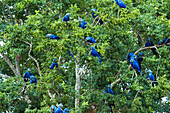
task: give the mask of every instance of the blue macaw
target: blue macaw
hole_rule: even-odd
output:
[[[153,81],[155,80],[154,75],[153,75],[151,70],[148,70],[149,74],[149,75],[146,76],[147,79]]]
[[[63,113],[63,110],[60,108],[64,106],[61,104],[59,104],[57,110],[53,113]]]
[[[101,58],[101,54],[99,52],[98,53],[94,47],[93,47],[88,48],[91,50],[90,53],[92,55],[95,57],[99,57],[100,61],[99,60],[100,64],[102,60]]]
[[[154,75],[153,75],[151,70],[148,70],[149,74],[149,75],[146,76],[147,79],[153,81],[155,81]],[[152,82],[152,86],[154,87],[155,82]]]
[[[97,10],[95,9],[91,9],[92,15],[92,17],[95,19],[98,15],[94,12],[97,12]],[[103,23],[102,19],[99,20],[100,25],[104,24]],[[95,20],[98,21],[98,19]]]
[[[134,70],[135,68],[140,74],[141,70],[139,66],[139,64],[137,60],[137,56],[136,55],[132,55],[130,59],[130,63]]]
[[[122,0],[115,0],[117,4],[117,6],[118,4],[120,8],[126,8],[126,6]]]
[[[53,69],[56,65],[56,69],[58,67],[58,63],[56,63],[55,59],[53,59],[53,63],[51,65],[50,69]]]
[[[53,104],[50,108],[52,112],[52,113],[56,113],[55,112],[57,109],[58,108],[54,105]]]
[[[95,39],[91,37],[87,37],[84,39],[88,42],[92,43],[96,43]]]
[[[87,24],[88,23],[84,22],[84,20],[80,18],[79,17],[79,21],[82,23],[79,24],[79,28],[80,27],[83,29],[85,29]]]
[[[143,60],[144,52],[140,52],[137,56],[137,60],[139,64],[140,70],[141,68],[141,63]]]
[[[72,14],[68,13],[63,17],[63,21],[64,21],[68,22],[70,19],[70,17],[68,17]]]
[[[145,44],[145,48],[146,47],[154,46],[153,41],[152,43],[150,36]],[[158,55],[158,53],[157,53],[155,48],[151,48],[151,49],[153,53],[153,54]]]
[[[47,33],[47,37],[51,37],[48,39],[59,39],[61,38],[56,35],[48,34]]]
[[[68,50],[69,55],[74,58],[73,54],[69,51]]]
[[[106,94],[107,93],[113,95],[114,95],[114,93],[112,89],[111,90],[111,85],[110,83],[107,87],[107,90],[102,92]],[[109,105],[111,112],[112,113],[113,113],[112,108],[113,105],[115,108],[114,100],[112,104],[109,104]],[[105,102],[104,98],[103,101]]]
[[[30,83],[37,83],[37,80],[34,75],[31,75],[30,78],[31,82],[30,80]]]
[[[170,43],[170,39],[166,38],[162,41],[159,41],[158,43],[159,45],[166,44]]]
[[[30,74],[31,68],[28,68],[27,72],[24,74],[24,81],[27,82],[29,81],[27,80],[29,80],[31,75],[33,74],[31,72]]]
[[[69,113],[69,109],[67,108],[65,108],[64,111],[64,113]]]
[[[128,64],[129,62],[130,64],[130,59],[132,55],[135,55],[133,53],[129,53],[127,57]]]

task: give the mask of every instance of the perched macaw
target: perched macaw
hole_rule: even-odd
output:
[[[154,46],[153,41],[152,43],[150,36],[145,44],[145,48],[146,47]],[[153,53],[153,54],[158,55],[158,54],[155,48],[151,48],[151,49]]]
[[[166,38],[162,41],[159,41],[158,43],[159,45],[166,44],[170,43],[170,39]]]
[[[69,15],[70,17],[71,15],[72,14],[68,13],[63,17],[63,21],[64,21],[68,22],[70,19]]]
[[[60,108],[64,106],[61,104],[59,104],[57,110],[53,113],[63,113],[63,110]]]
[[[98,15],[94,12],[98,12],[97,11],[96,9],[91,9],[92,17],[95,19]],[[103,23],[102,19],[99,20],[100,25],[104,24]],[[98,21],[98,19],[95,20]]]
[[[143,60],[144,52],[140,52],[137,56],[137,60],[139,64],[140,70],[141,68],[141,63]]]
[[[58,63],[56,63],[55,59],[53,59],[53,63],[51,65],[50,69],[53,69],[56,65],[56,69],[58,67]]]
[[[129,53],[127,57],[128,64],[129,62],[130,64],[130,57],[135,54],[131,53]]]
[[[117,4],[117,6],[118,4],[120,8],[126,8],[126,6],[122,0],[115,0]]]
[[[55,112],[57,109],[58,108],[54,105],[53,104],[50,108],[52,112],[52,113],[56,113]]]
[[[114,93],[112,89],[111,90],[111,85],[110,83],[107,87],[106,93],[110,93],[110,94],[114,95]]]
[[[140,66],[139,68],[139,64],[137,60],[137,56],[136,55],[132,55],[130,58],[130,62],[131,66],[135,69],[140,73],[141,71]]]
[[[59,39],[61,38],[56,35],[48,34],[47,33],[47,37],[51,37],[48,39]]]
[[[84,22],[84,20],[80,18],[79,17],[79,21],[82,23],[79,24],[79,28],[80,27],[83,29],[85,29],[87,24],[88,23]]]
[[[68,50],[69,55],[74,58],[73,54],[69,51]]]
[[[148,70],[149,74],[149,75],[146,76],[147,79],[153,81],[155,80],[154,75],[153,75],[151,70]]]
[[[147,79],[153,81],[155,81],[154,75],[153,75],[151,70],[148,70],[149,74],[149,75],[146,76]],[[152,82],[152,83],[153,88],[155,83],[156,85],[156,82]]]
[[[30,78],[31,82],[30,80],[30,83],[37,83],[37,80],[34,75],[31,75]]]
[[[99,60],[100,64],[102,60],[101,58],[101,54],[99,52],[98,53],[94,47],[93,47],[88,48],[91,50],[90,53],[91,55],[95,57],[99,57],[100,61]]]
[[[64,111],[64,113],[69,113],[69,109],[67,108],[65,108]]]
[[[91,37],[86,37],[85,40],[90,43],[96,43],[95,39]]]
[[[107,90],[102,92],[105,94],[107,93],[113,95],[114,95],[114,93],[112,89],[111,90],[111,85],[110,83],[107,87]],[[109,103],[109,108],[110,106],[111,113],[113,113],[112,108],[113,105],[115,108],[114,100],[113,103]],[[105,102],[104,98],[103,101]]]
[[[26,82],[31,78],[29,77],[33,74],[31,72],[30,74],[31,68],[28,68],[27,72],[24,74],[24,81]]]

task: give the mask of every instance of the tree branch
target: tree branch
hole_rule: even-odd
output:
[[[38,69],[38,72],[41,78],[41,73],[39,63],[32,55],[31,57],[32,46],[32,42],[31,40],[30,49],[28,53],[28,56],[35,61]]]
[[[122,80],[120,78],[118,79],[114,82],[111,83],[111,88],[116,84]],[[121,69],[119,69],[118,73],[115,75],[117,76],[121,73]]]
[[[20,71],[19,60],[20,58],[21,60],[21,56],[19,55],[17,55],[15,59],[16,69],[16,70],[20,77],[21,77]]]
[[[8,78],[12,78],[10,76],[2,74],[0,74],[0,77],[7,79]]]
[[[1,53],[1,55],[2,55],[4,59],[12,70],[15,75],[16,76],[20,76],[20,73],[18,73],[14,66],[8,58],[4,53]]]

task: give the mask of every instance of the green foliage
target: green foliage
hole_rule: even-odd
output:
[[[168,112],[169,103],[163,104],[160,103],[161,98],[167,96],[170,90],[168,78],[170,77],[169,72],[170,61],[169,52],[169,46],[164,46],[157,49],[162,58],[159,58],[153,55],[150,49],[141,51],[145,54],[142,64],[142,71],[146,68],[151,69],[158,83],[155,87],[152,87],[152,83],[146,79],[146,75],[142,76],[140,73],[132,78],[135,70],[129,70],[126,60],[128,52],[134,52],[143,46],[149,35],[152,39],[154,44],[163,39],[169,36],[169,26],[170,22],[168,13],[169,9],[167,0],[124,0],[124,3],[127,5],[128,9],[119,8],[116,3],[112,4],[112,0],[37,0],[2,0],[0,3],[0,20],[1,24],[0,37],[5,44],[4,46],[0,47],[0,53],[5,53],[13,65],[15,66],[15,59],[19,54],[23,58],[19,60],[21,75],[26,72],[26,68],[30,67],[32,72],[38,80],[37,85],[33,84],[25,83],[22,77],[15,77],[12,71],[4,59],[0,57],[0,72],[12,77],[5,80],[0,80],[0,112],[11,111],[15,112],[38,113],[50,112],[50,105],[58,103],[63,103],[64,107],[69,108],[73,113],[75,109],[75,84],[76,80],[75,63],[75,59],[79,59],[79,69],[85,70],[87,72],[81,77],[80,102],[80,112],[87,113],[94,107],[97,113],[107,113],[110,109],[108,104],[114,100],[116,108],[113,109],[122,113],[133,112]],[[101,53],[102,57],[102,63],[100,64],[98,58],[89,55],[89,46],[84,39],[86,35],[95,38],[97,41],[97,51]],[[97,13],[105,23],[105,25],[92,25],[93,21],[90,11],[92,8],[96,8],[99,12]],[[114,95],[105,95],[101,92],[105,90],[109,82],[113,82],[119,78],[121,78],[120,82],[113,86]],[[29,44],[24,42],[33,43],[31,54],[39,63],[42,77],[40,77],[37,70],[37,66],[34,60],[30,59],[28,55],[30,48]],[[49,69],[54,57],[57,61],[61,56],[59,67],[52,70]],[[88,24],[86,29],[79,28],[78,17],[82,18]],[[51,40],[46,37],[46,34],[55,34],[62,38],[59,40]],[[71,13],[70,20],[67,24],[61,20],[66,13]],[[138,43],[138,37],[137,31],[145,42]],[[21,93],[25,85],[29,86],[26,90],[25,95]],[[49,92],[56,95],[54,99],[50,97]],[[74,55],[73,59],[68,53],[69,50]],[[121,70],[121,74],[116,76],[116,75],[120,68]],[[103,99],[107,100],[107,103],[103,103]],[[159,64],[159,69],[157,75],[157,68]],[[130,32],[132,28],[134,32]]]

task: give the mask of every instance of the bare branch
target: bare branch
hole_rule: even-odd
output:
[[[101,18],[99,18],[95,26],[98,24]]]
[[[35,61],[38,69],[38,72],[41,78],[41,73],[39,63],[32,55],[31,57],[32,46],[32,42],[31,40],[30,49],[28,53],[28,56]]]
[[[21,59],[21,56],[19,55],[17,55],[15,59],[16,69],[16,70],[19,75],[20,76],[21,76],[20,72],[19,59]]]
[[[140,37],[140,41],[141,39],[143,43],[145,43],[142,37],[137,30],[135,30],[138,36],[139,36],[138,41]]]
[[[122,80],[120,78],[115,81],[116,82],[111,83],[111,88],[116,84]]]
[[[58,67],[59,67],[61,56],[60,54],[58,61]]]
[[[10,76],[2,74],[0,74],[0,77],[7,79],[8,78],[12,78]]]

